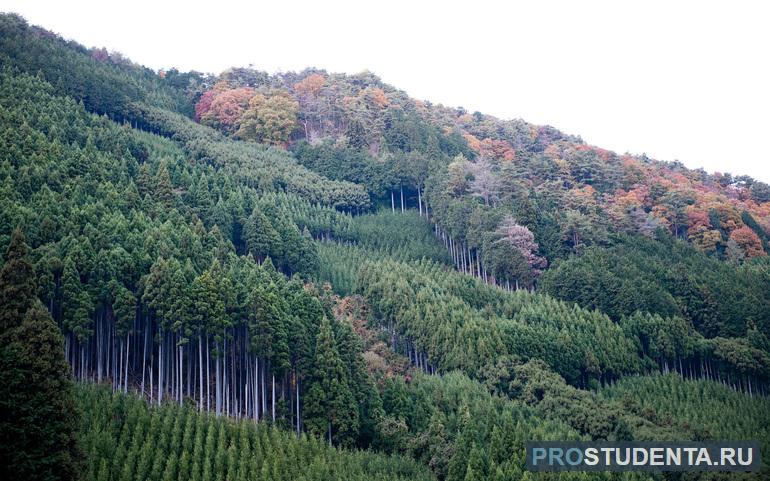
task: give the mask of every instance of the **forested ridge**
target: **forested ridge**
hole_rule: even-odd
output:
[[[5,253],[0,274],[2,450],[3,479],[185,480],[244,479],[722,479],[716,475],[669,478],[660,474],[532,473],[524,470],[524,442],[535,439],[652,440],[758,439],[769,456],[770,382],[770,187],[749,177],[689,170],[680,165],[605,151],[557,130],[418,101],[369,74],[345,75],[316,70],[272,75],[249,69],[231,69],[219,75],[148,70],[113,52],[82,47],[7,13],[0,15],[0,250]],[[762,480],[763,473],[730,477]]]

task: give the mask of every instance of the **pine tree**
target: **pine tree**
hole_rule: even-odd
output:
[[[87,290],[84,289],[80,279],[80,275],[76,265],[74,256],[68,255],[64,263],[64,268],[62,280],[62,316],[64,327],[77,336],[79,340],[84,341],[90,333],[90,307],[91,301]]]
[[[216,479],[225,479],[224,476],[226,473],[227,451],[227,433],[228,427],[225,422],[219,424],[219,427],[216,448],[215,449],[215,453],[213,457],[213,464],[214,468],[213,472]]]
[[[278,232],[281,240],[281,246],[282,255],[280,258],[279,267],[285,271],[290,273],[299,272],[299,268],[303,262],[302,260],[304,253],[304,243],[300,232],[296,224],[289,219],[279,218],[275,224],[276,231]]]
[[[195,211],[200,218],[208,220],[213,203],[209,190],[208,180],[205,174],[204,174],[199,177],[198,181],[191,190],[192,201],[195,203]]]
[[[168,207],[173,206],[175,197],[171,180],[166,164],[162,163],[156,175],[154,196],[157,201]]]
[[[106,459],[102,458],[100,464],[97,476],[96,477],[96,481],[110,481],[110,473],[108,464]]]
[[[152,184],[148,166],[145,162],[140,167],[137,177],[136,184],[139,194],[142,199],[146,196],[151,193],[152,189]]]
[[[63,354],[63,337],[47,311],[39,302],[27,311],[20,327],[2,333],[2,352],[0,356],[0,478],[5,479],[36,479],[67,480],[79,478],[81,456],[77,442],[78,418],[69,368]]]
[[[5,262],[0,273],[0,317],[0,332],[5,332],[9,329],[19,326],[27,311],[33,304],[35,293],[35,280],[33,268],[27,257],[27,248],[24,235],[18,228],[13,231],[10,243],[5,256]]]
[[[480,449],[474,444],[470,452],[464,481],[481,481],[487,479],[485,466],[483,457]]]
[[[340,322],[335,324],[336,328],[335,337],[340,357],[347,370],[349,385],[359,410],[360,431],[358,436],[360,445],[367,446],[375,436],[376,426],[383,415],[383,404],[376,387],[366,368],[364,360],[361,354],[363,350],[360,339],[353,330],[352,326],[347,322]]]
[[[321,324],[316,340],[316,346],[314,360],[314,372],[312,381],[305,399],[305,423],[309,431],[314,435],[328,439],[330,443],[335,443],[341,445],[350,445],[355,440],[359,425],[358,411],[355,399],[348,384],[348,376],[339,354],[329,320],[325,317]]]
[[[475,434],[473,427],[471,423],[470,413],[467,405],[463,405],[460,416],[462,425],[462,430],[455,443],[455,447],[453,455],[449,463],[448,470],[447,479],[459,481],[464,480],[467,474],[469,464],[470,454],[473,447],[473,441]]]
[[[269,255],[280,255],[280,249],[278,249],[280,241],[280,237],[267,217],[256,207],[247,220],[244,231],[245,238],[248,250],[257,260],[261,262]]]

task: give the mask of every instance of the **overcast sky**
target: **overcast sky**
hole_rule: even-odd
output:
[[[549,124],[598,146],[621,152],[642,153],[663,160],[679,160],[689,167],[748,175],[770,182],[770,154],[767,147],[770,124],[770,2],[756,1],[491,1],[441,2],[391,0],[386,2],[344,1],[253,0],[249,2],[75,1],[0,0],[0,11],[15,11],[34,23],[84,44],[120,51],[134,61],[156,69],[172,67],[217,73],[231,66],[252,66],[271,72],[317,67],[336,72],[356,73],[367,69],[414,97],[506,118],[520,118],[538,124]]]

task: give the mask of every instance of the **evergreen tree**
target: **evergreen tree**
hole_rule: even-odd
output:
[[[314,371],[312,381],[305,399],[305,423],[309,431],[316,436],[325,437],[329,442],[347,446],[352,443],[357,433],[359,421],[356,402],[348,384],[348,376],[337,349],[331,325],[328,318],[324,318],[317,334],[314,361]]]
[[[35,298],[35,278],[33,268],[27,257],[27,248],[24,235],[20,229],[16,228],[12,233],[11,240],[6,252],[4,264],[0,273],[0,326],[0,332],[3,333],[12,328],[20,325],[25,314],[32,305]]]
[[[62,316],[64,327],[77,336],[78,340],[83,341],[87,339],[90,333],[90,327],[91,321],[90,317],[91,303],[90,295],[81,282],[79,273],[73,256],[68,255],[65,260],[62,281]]]
[[[63,354],[63,337],[45,308],[39,302],[27,311],[21,326],[3,332],[0,359],[0,478],[7,479],[72,480],[80,478],[81,455],[77,443],[78,411],[74,401],[70,371]]]
[[[474,444],[470,452],[464,481],[481,481],[487,479],[485,466],[483,457],[480,449]]]
[[[171,180],[166,163],[162,163],[156,175],[154,194],[156,201],[157,201],[168,207],[173,207],[175,196]]]
[[[144,163],[139,167],[139,172],[137,176],[136,184],[139,196],[143,199],[152,192],[152,184],[148,164]]]
[[[362,355],[363,349],[360,339],[353,330],[352,326],[347,322],[334,323],[336,328],[335,337],[340,357],[346,367],[351,392],[356,401],[359,411],[360,428],[359,433],[359,445],[367,447],[375,436],[376,426],[383,414],[382,401],[374,383],[368,372]]]

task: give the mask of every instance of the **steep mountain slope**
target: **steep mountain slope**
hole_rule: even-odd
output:
[[[507,121],[415,100],[368,73],[351,76],[310,70],[296,74],[271,75],[246,69],[233,69],[207,81],[213,85],[196,102],[196,119],[238,138],[291,146],[303,164],[330,177],[350,180],[363,184],[375,198],[398,205],[405,203],[431,210],[432,217],[463,248],[484,259],[484,234],[494,230],[507,214],[532,230],[547,258],[552,261],[586,245],[607,243],[607,233],[618,232],[651,235],[661,227],[675,236],[688,239],[701,250],[733,259],[766,255],[770,213],[770,186],[747,177],[685,169],[681,164],[655,161],[642,156],[619,155],[587,144],[550,127],[538,127],[519,120]]]
[[[35,293],[64,333],[66,356],[75,379],[106,384],[132,398],[82,385],[86,479],[183,479],[189,463],[191,479],[265,479],[277,476],[324,478],[552,479],[524,471],[521,447],[527,439],[712,439],[718,435],[754,436],[767,446],[767,430],[748,428],[766,412],[770,364],[767,234],[770,205],[765,184],[602,151],[555,130],[416,101],[369,74],[346,76],[319,71],[274,75],[238,68],[215,77],[194,73],[152,72],[120,56],[67,42],[12,15],[0,15],[0,247],[4,251],[15,227],[24,230],[34,268]],[[640,405],[627,398],[658,382],[657,372],[674,373],[664,385],[687,392],[721,382],[726,402],[708,405],[745,421],[733,432],[725,424],[711,430],[689,412],[700,402],[691,396],[668,418],[648,412],[666,401],[666,388],[656,386]],[[338,448],[354,447],[404,456],[428,465],[432,474],[407,459],[321,447],[327,442]],[[607,479],[601,474],[574,473],[559,479]],[[194,438],[217,431],[196,454]],[[626,474],[618,479],[648,479],[648,475]]]

